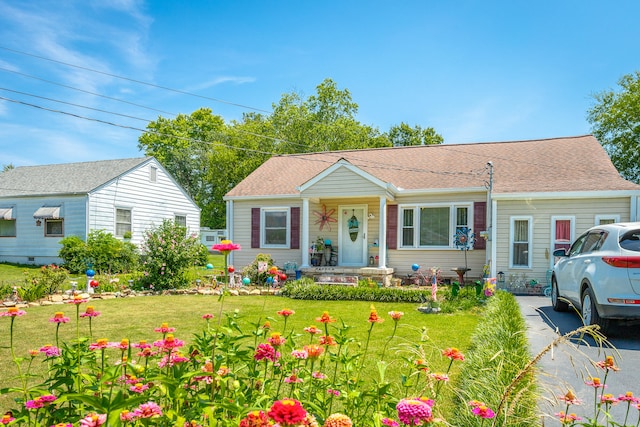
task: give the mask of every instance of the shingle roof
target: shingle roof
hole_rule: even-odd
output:
[[[151,157],[122,159],[87,162],[17,167],[11,170],[0,173],[0,197],[71,194],[85,194],[116,178],[150,159]]]
[[[295,195],[300,193],[295,189],[341,159],[345,160],[374,176],[399,188],[413,190],[481,188],[488,181],[487,162],[492,162],[494,167],[494,193],[601,191],[616,190],[640,190],[640,186],[622,179],[600,143],[592,135],[525,141],[436,145],[355,150],[276,156],[269,159],[228,193],[227,197]]]

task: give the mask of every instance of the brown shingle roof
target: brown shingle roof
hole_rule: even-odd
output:
[[[399,188],[410,190],[480,188],[488,181],[487,162],[492,161],[494,168],[494,193],[576,191],[639,190],[640,186],[622,179],[603,148],[592,135],[571,137],[509,142],[435,145],[326,152],[272,157],[229,192],[226,197],[296,195],[298,187],[338,161],[344,159],[372,175]]]

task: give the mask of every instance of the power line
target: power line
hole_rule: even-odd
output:
[[[202,99],[208,100],[224,104],[264,113],[272,113],[271,111],[257,108],[220,99],[197,94],[190,92],[165,86],[155,84],[135,79],[114,74],[98,70],[65,62],[10,48],[4,46],[0,46],[0,49],[27,56],[75,68],[84,70],[135,83],[151,87],[165,90]]]

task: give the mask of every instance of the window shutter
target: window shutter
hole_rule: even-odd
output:
[[[387,222],[386,241],[388,249],[397,249],[397,237],[398,215],[398,205],[387,205]]]
[[[290,216],[291,214],[290,223],[291,224],[290,231],[290,249],[300,249],[300,207],[292,207],[290,210]]]
[[[475,236],[474,249],[486,249],[486,240],[480,236],[480,231],[487,231],[486,216],[486,202],[474,202],[474,229]]]
[[[260,208],[252,208],[251,213],[251,248],[260,248]]]

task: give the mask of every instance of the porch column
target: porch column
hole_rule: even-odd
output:
[[[378,253],[378,268],[386,268],[386,257],[387,253],[386,251],[387,247],[386,242],[386,229],[387,217],[386,206],[387,202],[385,196],[381,196],[379,204],[379,235],[378,240],[379,244]]]
[[[301,224],[301,235],[302,265],[299,267],[304,268],[309,268],[309,246],[310,248],[309,239],[309,198],[303,198],[302,201]]]

